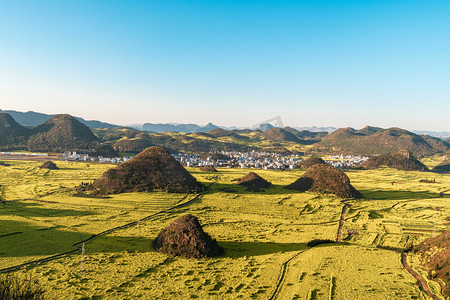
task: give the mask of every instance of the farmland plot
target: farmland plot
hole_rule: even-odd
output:
[[[282,188],[303,174],[300,170],[281,172],[277,171],[255,170],[258,174],[274,185],[264,191],[251,193],[235,183],[248,172],[238,169],[220,169],[217,174],[188,169],[197,179],[207,185],[212,184],[208,192],[202,195],[169,194],[160,192],[119,194],[103,198],[87,198],[75,197],[72,187],[95,179],[112,166],[96,164],[57,162],[62,170],[48,171],[38,168],[39,164],[32,162],[12,162],[10,167],[2,167],[0,182],[4,204],[0,204],[0,269],[69,251],[76,251],[61,258],[13,271],[16,274],[31,274],[49,289],[49,295],[56,298],[100,298],[111,299],[134,298],[265,299],[269,298],[286,299],[422,299],[426,297],[415,284],[414,278],[402,268],[399,251],[447,227],[445,219],[450,213],[446,198],[435,198],[443,187],[450,185],[449,177],[444,175],[386,170],[348,172],[353,185],[365,195],[367,199],[344,201],[350,206],[346,213],[341,244],[327,244],[312,248],[306,246],[309,241],[317,239],[335,240],[343,204],[341,199],[334,196],[295,192]],[[151,250],[151,242],[160,230],[185,212],[198,216],[203,227],[224,249],[225,253],[220,257],[196,260],[168,256]],[[143,220],[128,227],[99,236],[85,243],[85,256],[81,255],[81,242],[96,234],[138,220]],[[434,177],[438,183],[426,185],[418,182],[423,176]]]

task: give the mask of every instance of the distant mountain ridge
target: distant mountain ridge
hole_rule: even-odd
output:
[[[75,151],[94,153],[98,155],[112,156],[117,154],[110,146],[101,144],[98,138],[93,133],[90,128],[71,116],[66,114],[55,115],[38,126],[30,129],[23,126],[16,122],[13,117],[6,113],[0,111],[0,149],[4,151],[13,150],[24,150],[36,152],[52,152]]]
[[[448,149],[448,145],[440,139],[428,136],[421,136],[400,128],[394,128],[384,129],[373,127],[366,127],[358,131],[352,128],[340,128],[322,139],[318,144],[323,147],[349,154],[369,155],[380,154],[385,154],[397,151],[404,150],[411,151],[414,155],[418,156],[433,154],[446,151]]]
[[[0,112],[8,113],[11,117],[13,117],[16,122],[24,126],[31,127],[35,127],[43,123],[56,115],[53,115],[35,112],[34,111],[22,112],[11,110],[1,110],[0,108]],[[86,120],[82,118],[78,117],[73,117],[77,120],[84,124],[90,128],[94,129],[101,128],[112,128],[119,126],[95,120]]]
[[[428,131],[414,130],[411,132],[413,132],[420,135],[427,135],[440,138],[443,139],[450,139],[450,131]]]
[[[220,127],[210,123],[204,126],[202,126],[195,124],[164,124],[160,123],[156,124],[150,123],[144,123],[141,130],[150,132],[154,132],[158,133],[163,132],[183,132],[187,133],[206,132],[213,130]]]
[[[331,133],[338,129],[337,127],[330,127],[332,126],[326,127],[319,127],[313,126],[311,127],[293,127],[297,130],[302,131],[319,132],[326,132]]]

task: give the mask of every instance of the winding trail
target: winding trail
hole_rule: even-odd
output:
[[[271,295],[269,296],[268,300],[272,300],[276,299],[280,292],[282,288],[288,269],[290,263],[301,254],[309,250],[310,249],[305,249],[307,250],[302,250],[297,253],[284,262],[282,265],[275,288]]]
[[[6,268],[0,269],[0,273],[4,273],[17,270],[23,267],[29,266],[58,259],[70,254],[80,251],[82,244],[90,242],[96,238],[110,233],[130,227],[135,226],[140,222],[149,220],[159,215],[164,214],[179,208],[184,207],[191,204],[205,194],[210,192],[210,189],[213,183],[211,183],[204,192],[200,193],[196,195],[190,200],[176,205],[167,209],[159,211],[155,213],[138,220],[119,226],[115,227],[93,235],[86,239],[71,245],[78,248],[76,249],[62,253],[56,254],[51,256],[17,265]]]
[[[439,197],[442,198],[443,197],[445,193],[450,192],[450,189],[446,190],[445,190],[441,192],[440,191]]]
[[[424,278],[412,269],[412,267],[408,265],[407,261],[407,257],[404,251],[401,255],[401,261],[404,268],[405,269],[417,280],[420,288],[430,297],[435,300],[440,300],[440,298],[434,295],[429,288]]]
[[[339,243],[341,242],[342,231],[346,218],[345,220],[345,215],[347,208],[351,206],[351,205],[346,203],[342,201],[341,201],[344,205],[341,212],[341,216],[340,218],[339,225],[336,238],[336,242]]]

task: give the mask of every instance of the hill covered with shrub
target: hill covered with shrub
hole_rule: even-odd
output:
[[[99,140],[93,133],[90,128],[80,122],[71,116],[66,114],[57,115],[49,119],[40,125],[32,129],[24,127],[19,124],[8,114],[4,113],[0,113],[0,149],[5,150],[24,150],[36,152],[57,152],[72,151],[94,153],[106,156],[118,155],[110,146],[100,144]]]
[[[367,169],[373,169],[377,168],[381,166],[385,166],[398,169],[400,170],[411,171],[415,170],[420,171],[428,171],[428,168],[421,162],[416,158],[413,155],[410,151],[404,150],[403,151],[375,156],[370,157],[370,158],[360,166]]]
[[[423,137],[403,129],[397,128],[391,128],[383,130],[375,128],[366,128],[357,132],[354,128],[345,128],[339,129],[325,137],[317,144],[322,150],[336,152],[340,152],[348,154],[365,155],[385,154],[403,150],[407,150],[418,156],[433,154],[448,150],[448,145],[444,144],[440,139],[427,137],[428,141]]]

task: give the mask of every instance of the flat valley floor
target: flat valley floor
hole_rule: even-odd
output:
[[[439,198],[439,193],[450,187],[450,176],[428,172],[408,172],[385,168],[371,171],[362,170],[347,172],[353,186],[367,198],[360,200],[344,200],[334,196],[295,192],[283,188],[303,174],[303,170],[285,171],[252,170],[273,184],[272,188],[252,193],[235,183],[250,170],[242,169],[219,169],[218,173],[201,172],[197,169],[188,169],[198,180],[210,187],[207,192],[199,195],[171,194],[160,192],[119,194],[104,198],[89,198],[75,197],[74,186],[97,178],[112,165],[68,162],[56,162],[60,170],[39,169],[40,162],[9,161],[10,166],[0,166],[0,269],[13,268],[10,272],[20,277],[37,279],[48,292],[48,296],[55,299],[305,299],[431,299],[419,287],[415,278],[403,267],[401,250],[450,227],[446,217],[450,217],[449,195]],[[151,248],[151,242],[163,227],[186,212],[197,216],[205,231],[216,239],[225,252],[221,257],[202,259],[177,258],[156,252]],[[443,299],[439,283],[430,280],[414,254],[408,254],[405,261],[425,279],[430,290],[436,297]],[[307,242],[317,239],[336,240],[344,204],[347,205],[341,233],[341,242],[308,247]],[[55,256],[47,261],[14,269],[18,265]],[[422,178],[436,183],[423,183]]]

